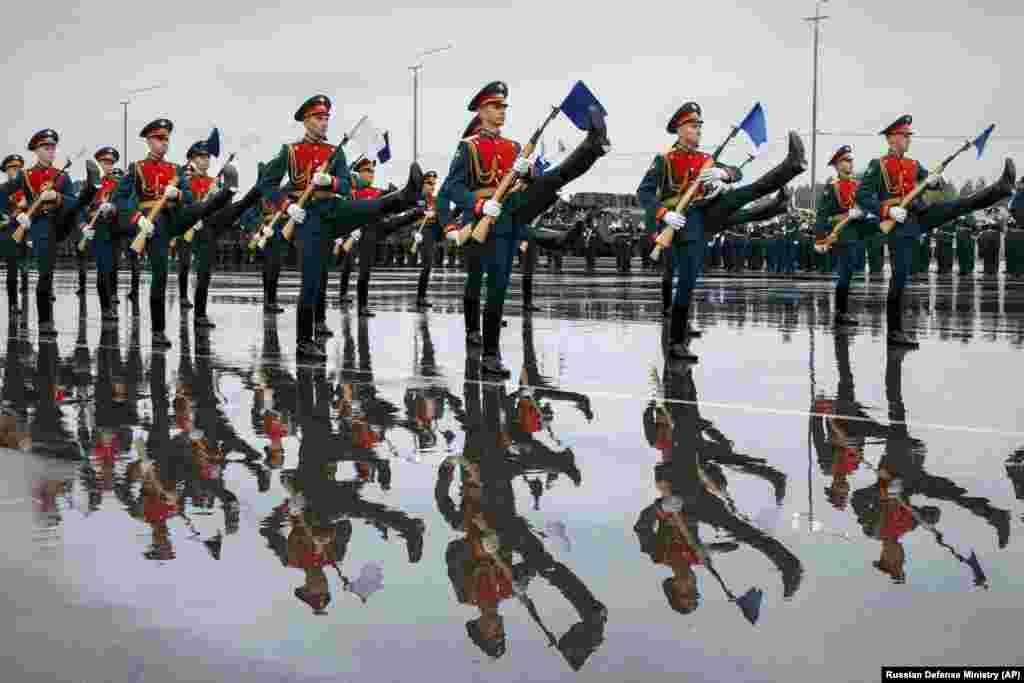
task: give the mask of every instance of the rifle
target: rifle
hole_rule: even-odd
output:
[[[912,191],[901,199],[898,203],[894,201],[886,202],[884,206],[888,207],[895,206],[905,209],[926,190],[930,182],[943,173],[948,165],[957,157],[972,146],[976,146],[980,158],[988,138],[994,128],[994,123],[974,140],[965,141],[961,147],[935,167],[924,180],[917,184]],[[880,224],[881,233],[888,234],[895,227],[896,221],[889,219]]]
[[[86,230],[92,231],[97,221],[100,214],[98,207],[86,228]],[[79,242],[77,246],[79,252],[84,252],[88,240],[84,236]],[[104,203],[109,197],[108,195],[101,195],[98,199],[100,204]]]
[[[318,173],[324,172],[335,159],[338,151],[342,149],[356,132],[368,118],[365,114],[355,125],[350,132],[345,134],[342,140],[335,150],[321,166],[315,171]],[[309,174],[307,186],[295,204],[302,209],[314,189],[312,163],[309,168]],[[289,219],[282,231],[282,235],[287,240],[291,242],[295,228],[295,220]]]
[[[53,188],[58,178],[65,173],[72,164],[72,160],[68,159],[60,172],[56,175],[52,181],[46,183],[41,187],[39,195],[25,214],[30,222],[43,203],[41,199],[42,194]],[[26,228],[20,224],[11,237],[17,243],[21,243],[24,239]]]
[[[231,164],[235,157],[233,152],[215,177],[215,182],[223,176],[224,168]],[[196,228],[194,227],[189,228],[183,236],[184,241],[188,243],[192,242]]]
[[[150,210],[147,216],[147,220],[155,227],[155,220],[163,209],[167,200],[165,193]],[[149,236],[145,232],[142,232],[132,241],[131,248],[137,255],[141,255],[145,248]],[[167,186],[176,187],[179,185],[179,179],[176,175]]]
[[[531,137],[526,145],[520,153],[520,158],[526,158],[532,155],[544,131],[550,122],[556,118],[561,109],[553,106],[552,110]],[[472,230],[472,238],[480,243],[485,242],[495,218],[488,216],[483,216]],[[493,200],[500,203],[511,189],[514,183],[520,178],[514,171],[504,176],[493,196]],[[459,243],[465,242],[464,236]]]

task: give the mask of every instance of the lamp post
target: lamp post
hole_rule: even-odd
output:
[[[447,46],[431,49],[421,52],[417,55],[418,63],[409,67],[413,77],[413,161],[416,162],[419,158],[419,99],[420,95],[419,90],[419,76],[423,66],[422,60],[426,57],[438,54],[454,48],[454,44],[450,42]]]
[[[120,102],[123,107],[123,135],[122,162],[123,170],[127,173],[127,164],[128,160],[127,143],[128,111],[128,106],[131,96],[150,91],[165,88],[168,84],[165,82],[158,84],[142,88],[127,91],[125,99]]]
[[[817,120],[818,112],[818,97],[819,51],[820,22],[830,17],[821,15],[821,6],[829,0],[817,0],[815,6],[815,16],[807,17],[803,21],[813,23],[813,66],[812,89],[811,155],[811,208],[815,210],[817,197],[816,192],[816,177],[817,173],[816,152],[816,145],[818,130]]]

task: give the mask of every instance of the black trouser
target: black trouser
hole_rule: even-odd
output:
[[[437,243],[435,236],[436,226],[430,225],[424,227],[422,232],[423,238],[418,247],[421,258],[422,266],[417,289],[417,299],[425,299],[430,277],[432,267],[435,262],[435,247]]]
[[[197,318],[207,316],[207,305],[209,289],[212,276],[211,268],[207,268],[206,270],[197,272],[197,278],[195,294],[195,313]]]
[[[278,286],[281,269],[281,257],[277,250],[272,244],[268,243],[263,253],[263,273],[264,301],[265,305],[277,305],[277,298]]]
[[[78,251],[76,243],[75,248],[75,253],[78,272],[78,294],[84,295],[86,291],[87,270],[89,262],[88,250],[82,251]]]
[[[521,255],[522,284],[523,304],[526,306],[531,306],[533,301],[533,276],[535,272],[539,254],[539,247],[533,241],[527,242],[528,246],[527,251]]]
[[[178,265],[178,279],[179,297],[181,302],[188,302],[188,290],[189,276],[191,268],[192,254],[192,245],[179,238],[177,243]]]
[[[6,280],[8,303],[10,309],[16,309],[18,306],[18,260],[15,254],[4,259],[6,270]]]
[[[375,229],[364,232],[359,242],[359,273],[357,281],[357,306],[362,309],[368,305],[368,289],[372,270],[376,260],[378,240],[384,239],[387,235],[378,235]]]

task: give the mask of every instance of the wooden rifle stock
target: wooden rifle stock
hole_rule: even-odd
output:
[[[656,245],[649,256],[653,260],[658,260],[663,250],[671,246],[675,234],[675,230],[674,226],[668,226],[661,231],[656,241]],[[683,213],[695,197],[697,191],[701,184],[695,176],[690,186],[677,203],[674,211],[677,213]],[[714,164],[715,157],[711,156],[705,161],[700,170],[703,171],[711,168]]]
[[[146,217],[155,230],[155,221],[166,204],[167,199],[166,195],[162,195],[155,205],[152,207]],[[141,232],[133,241],[130,248],[138,255],[142,254],[144,250],[149,236],[145,232]],[[180,180],[176,177],[169,183],[169,186],[177,187]]]
[[[31,207],[25,213],[30,222],[43,203],[41,199],[42,194],[53,188],[57,178],[64,174],[71,165],[72,161],[69,158],[66,162],[61,171],[55,177],[53,181],[47,183],[42,187],[38,197],[34,201]],[[12,236],[13,240],[17,243],[21,243],[24,239],[26,230],[20,223]],[[27,174],[24,181],[27,183]]]

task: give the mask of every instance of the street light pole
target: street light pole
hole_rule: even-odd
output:
[[[805,21],[813,23],[813,65],[812,88],[812,113],[811,136],[811,206],[812,210],[816,208],[817,195],[816,190],[816,184],[817,166],[816,159],[818,127],[817,119],[818,115],[818,102],[819,48],[820,22],[830,17],[820,14],[822,4],[829,0],[817,0],[815,7],[815,17],[805,17]]]
[[[454,48],[454,44],[450,43],[446,46],[423,51],[416,56],[420,61],[409,68],[413,75],[413,162],[419,161],[419,128],[420,88],[419,86],[420,74],[423,68],[422,59]]]
[[[128,155],[127,146],[128,112],[128,105],[130,102],[130,96],[167,87],[167,83],[165,82],[148,87],[127,91],[125,100],[121,101],[123,108],[123,137],[122,162],[123,170],[127,172]]]

